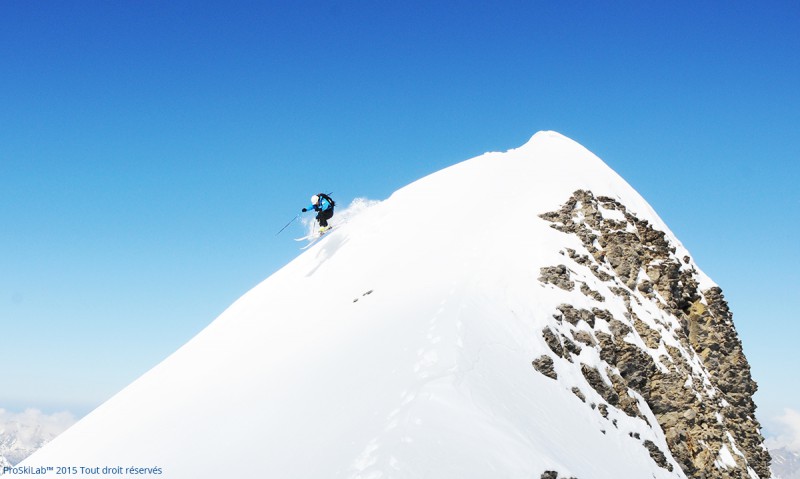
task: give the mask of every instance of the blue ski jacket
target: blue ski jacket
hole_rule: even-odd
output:
[[[312,210],[321,211],[325,211],[331,208],[331,205],[329,201],[323,197],[320,196],[319,200],[319,204],[315,206],[313,204],[306,208],[308,211]]]

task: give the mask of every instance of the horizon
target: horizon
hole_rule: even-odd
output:
[[[800,330],[791,302],[800,284],[792,265],[800,264],[796,243],[800,205],[796,191],[800,148],[800,67],[795,53],[800,47],[800,6],[790,2],[720,5],[713,4],[549,5],[513,1],[458,8],[414,2],[401,5],[298,3],[284,6],[244,2],[220,7],[213,2],[36,4],[12,1],[0,5],[0,39],[7,72],[0,80],[4,111],[0,126],[0,208],[3,275],[0,279],[0,321],[5,339],[0,361],[11,366],[0,409],[19,412],[28,408],[85,415],[192,338],[239,297],[298,255],[295,225],[275,235],[320,190],[330,191],[342,206],[357,198],[382,199],[414,180],[487,151],[504,151],[521,146],[538,130],[557,130],[595,153],[647,200],[725,295],[757,384],[758,417],[768,436],[800,437],[800,387],[785,377],[800,365],[792,340]]]

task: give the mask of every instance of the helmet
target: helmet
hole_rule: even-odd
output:
[[[319,197],[318,195],[314,195],[311,197],[311,201],[312,205],[317,205],[319,201]]]

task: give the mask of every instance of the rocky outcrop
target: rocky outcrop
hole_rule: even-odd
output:
[[[577,479],[573,477],[569,477],[569,478],[559,475],[558,471],[552,471],[548,470],[548,471],[543,472],[540,477],[542,479]]]
[[[609,406],[647,422],[651,413],[664,433],[670,451],[662,451],[651,440],[641,442],[658,465],[672,471],[668,455],[680,466],[688,477],[717,478],[770,477],[768,452],[764,447],[752,397],[756,388],[727,304],[720,288],[714,286],[701,291],[698,272],[688,254],[680,256],[665,232],[656,229],[615,200],[585,191],[577,191],[559,210],[540,215],[555,229],[578,238],[584,249],[564,249],[565,263],[540,269],[540,283],[570,291],[580,290],[594,306],[590,308],[561,304],[555,308],[553,326],[542,333],[556,360],[579,362],[580,348],[594,348],[601,359],[601,368],[580,364],[580,371],[588,386],[598,393],[605,403],[597,407],[597,412],[607,418]],[[620,318],[602,305],[611,297],[623,302],[625,312]]]
[[[556,285],[558,287],[567,291],[572,291],[575,285],[574,282],[569,279],[570,274],[565,265],[558,265],[556,266],[540,268],[540,274],[539,281]]]
[[[557,374],[553,368],[554,364],[553,359],[546,355],[543,355],[536,359],[532,363],[533,367],[542,374],[552,379],[557,379]]]

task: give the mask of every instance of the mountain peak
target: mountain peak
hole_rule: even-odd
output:
[[[252,476],[254,470],[267,477],[473,477],[682,478],[702,472],[710,479],[733,473],[768,478],[768,462],[751,398],[755,388],[721,290],[710,282],[644,199],[594,154],[556,132],[539,132],[520,148],[470,159],[418,180],[355,216],[340,210],[332,223],[350,217],[314,246],[238,300],[198,336],[35,455],[25,464],[90,463],[157,465],[170,477]]]
[[[600,160],[588,150],[584,146],[570,138],[558,132],[550,130],[543,130],[536,133],[524,144],[517,148],[510,150],[511,151],[529,152],[528,159],[538,159],[543,158],[541,154],[532,153],[538,150],[542,152],[546,151],[562,155],[569,154],[576,156],[581,160],[591,159]]]
[[[537,132],[536,132],[524,146],[539,142],[568,142],[572,144],[580,146],[577,142],[565,136],[558,132],[551,130],[542,130]]]

